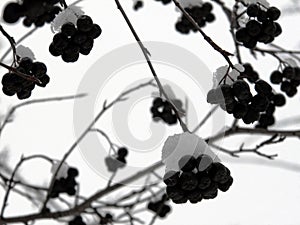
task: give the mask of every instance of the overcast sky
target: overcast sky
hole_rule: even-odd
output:
[[[239,159],[234,159],[226,155],[216,152],[232,172],[234,183],[229,192],[220,194],[216,199],[202,202],[196,205],[173,205],[173,213],[165,220],[157,221],[157,224],[222,225],[300,225],[299,209],[300,193],[300,172],[298,139],[291,139],[275,146],[264,147],[265,153],[279,153],[279,158],[271,162],[253,155],[244,155]],[[103,74],[101,66],[101,59],[106,58],[108,54],[122,52],[125,45],[134,44],[134,39],[113,0],[100,1],[96,0],[85,0],[78,5],[102,27],[103,33],[95,42],[95,46],[89,56],[81,56],[77,63],[67,64],[49,54],[48,48],[53,36],[50,26],[46,26],[24,41],[23,45],[30,47],[38,60],[47,64],[51,81],[45,89],[37,88],[33,91],[32,99],[46,97],[72,95],[84,90],[90,96],[79,101],[88,101],[91,97],[96,97],[92,108],[82,109],[82,115],[89,110],[95,114],[101,107],[104,99],[111,99],[128,87],[151,78],[151,74],[145,62],[136,62],[131,65],[122,65],[114,70],[114,74]],[[76,123],[79,117],[75,117],[73,100],[28,106],[17,111],[14,122],[8,126],[2,138],[0,150],[8,149],[10,154],[9,165],[14,166],[22,155],[43,154],[59,159],[76,139]],[[120,145],[130,146],[129,163],[131,167],[142,168],[159,160],[163,141],[170,135],[181,132],[180,127],[165,128],[162,124],[152,124],[149,109],[153,88],[148,88],[133,95],[132,105],[123,103],[112,113],[108,113],[96,124],[111,136],[114,141]],[[132,8],[132,0],[122,0],[123,6],[142,40],[146,41],[165,42],[174,46],[174,54],[181,49],[194,54],[203,65],[203,70],[199,72],[199,76],[210,75],[220,66],[226,65],[226,61],[205,42],[199,33],[183,36],[175,31],[174,25],[180,15],[172,4],[165,6],[158,2],[151,0],[147,1],[144,8],[135,13]],[[171,82],[180,98],[188,97],[191,116],[190,122],[200,121],[210,107],[205,101],[204,90],[212,85],[212,79],[202,87],[196,86],[194,76],[186,76],[185,72],[173,65],[158,60],[154,65],[160,77],[167,83]],[[106,184],[101,172],[85,154],[85,149],[76,149],[67,162],[80,169],[80,191],[88,197]],[[280,19],[284,33],[274,42],[288,49],[299,49],[299,15],[287,13]],[[227,21],[219,7],[215,6],[216,22],[205,28],[205,32],[222,47],[230,52],[234,51]],[[50,166],[37,160],[23,167],[21,171],[28,180],[44,185],[50,176]],[[279,128],[288,123],[290,129],[300,127],[297,120],[287,120],[299,112],[299,94],[289,101],[287,108],[276,111],[276,117],[284,121],[275,126]],[[252,62],[256,70],[266,79],[279,63],[273,58],[263,58],[258,54],[258,61],[250,57],[248,51],[241,51],[246,61]],[[144,152],[134,148],[133,143],[125,142],[124,130],[141,142],[149,140],[157,129],[164,129],[163,136],[155,144],[155,148]],[[31,204],[15,196],[10,199],[10,203],[5,215],[18,215],[32,212]],[[249,137],[240,136],[226,141],[222,144],[236,149],[243,141],[252,146],[263,138],[255,136]],[[103,77],[104,81],[95,94],[87,85],[78,91],[81,84],[90,75],[98,77],[96,81]],[[16,40],[29,30],[20,23],[15,25],[3,25]],[[1,94],[1,113],[5,113],[9,106],[20,103],[15,97],[8,97]],[[198,132],[199,137],[206,137],[216,128],[211,121]],[[4,38],[0,36],[0,50],[1,56],[8,46]],[[283,1],[273,0],[270,4],[280,7],[284,6]],[[151,47],[148,50],[159,59],[159,50]],[[128,113],[121,118],[117,116],[117,110]],[[42,221],[35,224],[57,224],[52,221]],[[126,176],[126,169],[119,174],[118,179]],[[102,146],[93,146],[96,155]],[[176,55],[176,60],[188,60],[180,55]],[[128,127],[120,127],[123,121],[128,121]],[[3,8],[7,1],[0,1],[0,8]],[[230,125],[231,117],[226,117],[227,124]],[[105,146],[105,142],[101,137],[99,141]],[[0,201],[4,194],[0,190]],[[6,70],[2,69],[0,73],[4,74]],[[189,123],[191,128],[197,125]],[[116,61],[123,61],[117,57]],[[104,162],[99,160],[99,165]]]

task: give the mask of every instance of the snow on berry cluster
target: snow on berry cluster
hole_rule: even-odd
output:
[[[15,69],[19,72],[28,75],[41,81],[41,83],[36,83],[33,81],[28,80],[11,71],[5,74],[2,78],[2,83],[3,87],[2,90],[5,95],[10,96],[17,95],[18,99],[22,100],[30,97],[32,92],[36,85],[42,87],[46,87],[50,80],[49,76],[47,74],[47,68],[45,64],[41,62],[33,62],[29,57],[25,57],[20,59],[18,65]]]
[[[56,198],[62,193],[66,193],[70,196],[74,196],[76,194],[76,190],[75,188],[77,184],[76,180],[75,179],[79,174],[78,170],[76,168],[70,167],[67,172],[67,177],[56,177],[52,191],[50,195],[51,198]]]
[[[211,3],[207,2],[201,5],[192,5],[190,6],[185,8],[186,12],[196,21],[199,26],[199,27],[203,27],[207,24],[205,23],[210,23],[214,21],[215,17],[213,13],[212,14],[213,7]],[[176,23],[175,27],[177,31],[183,34],[189,34],[190,30],[196,32],[197,30],[187,18],[186,18],[183,14],[177,23]]]
[[[55,4],[59,3],[59,0],[22,0],[24,1],[11,2],[6,5],[4,9],[3,16],[3,20],[8,23],[16,23],[21,17],[25,17],[23,21],[24,26],[29,27],[33,24],[37,27],[42,27],[45,23],[49,23],[53,21],[56,16],[61,10],[61,8]]]
[[[243,43],[244,47],[252,49],[255,48],[258,42],[266,44],[273,42],[274,39],[282,33],[282,29],[279,23],[273,21],[278,20],[281,14],[281,12],[278,8],[274,7],[270,7],[266,9],[259,4],[250,4],[247,8],[247,14],[250,18],[245,27],[240,28],[236,33],[236,37],[237,41]]]
[[[148,203],[147,208],[151,211],[158,215],[160,218],[164,218],[168,215],[167,214],[171,212],[171,207],[165,203],[169,200],[169,199],[165,193],[161,198],[160,200],[156,201],[152,201]]]
[[[233,179],[230,174],[230,171],[221,163],[219,158],[212,151],[204,139],[201,138],[194,134],[187,132],[169,137],[164,144],[162,151],[162,160],[166,166],[165,173],[163,180],[167,186],[166,191],[167,196],[176,204],[182,204],[188,201],[195,203],[199,202],[203,199],[212,199],[216,197],[218,193],[218,189],[224,192],[228,190],[233,183]]]
[[[67,224],[72,225],[86,225],[86,224],[83,220],[81,216],[77,216],[72,219],[74,220],[69,221],[69,223]]]
[[[77,19],[76,25],[70,22],[63,24],[61,28],[61,32],[54,35],[53,40],[49,47],[49,51],[52,55],[56,57],[61,56],[62,60],[69,63],[72,62],[76,62],[79,58],[80,54],[84,55],[88,55],[92,49],[94,44],[94,39],[98,38],[101,35],[102,31],[98,24],[94,24],[90,16],[82,15]]]
[[[207,95],[207,102],[213,104],[219,104],[221,108],[228,113],[233,115],[236,119],[242,119],[246,125],[258,121],[257,127],[263,128],[267,128],[275,123],[274,113],[275,111],[275,107],[280,107],[284,105],[286,101],[284,96],[281,94],[275,94],[270,84],[260,78],[257,72],[253,70],[252,66],[249,64],[244,64],[244,71],[240,73],[236,80],[231,84],[226,84],[226,80],[216,88],[209,91]],[[257,92],[253,95],[250,88],[249,83],[252,83],[254,84],[254,90]],[[247,77],[248,83],[243,79]]]
[[[171,170],[166,173],[163,178],[164,182],[167,186],[166,191],[167,195],[174,203],[178,204],[182,204],[188,201],[194,204],[199,202],[203,199],[213,199],[217,197],[218,193],[218,189],[223,192],[228,191],[233,182],[233,178],[231,176],[230,170],[221,163],[219,162],[213,162],[213,159],[209,155],[202,154],[196,158],[191,155],[185,155],[178,161],[179,171],[175,171]]]
[[[105,163],[109,172],[116,172],[118,169],[123,168],[125,167],[126,163],[127,163],[126,158],[128,154],[128,152],[127,148],[123,147],[118,149],[116,156],[112,155],[105,158]]]
[[[300,68],[298,67],[286,66],[282,71],[282,73],[280,70],[276,70],[271,73],[270,80],[273,84],[280,84],[281,91],[285,93],[288,97],[292,97],[296,95],[297,93],[297,88],[300,84]]]

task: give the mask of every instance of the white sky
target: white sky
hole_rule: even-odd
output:
[[[272,162],[252,156],[244,156],[240,159],[233,159],[224,154],[219,155],[230,169],[235,180],[234,184],[228,193],[222,194],[214,200],[206,201],[196,205],[187,204],[173,207],[173,213],[165,220],[157,221],[157,224],[169,224],[180,225],[184,223],[191,225],[224,225],[296,225],[300,224],[299,209],[300,191],[300,181],[299,177],[300,167],[297,163],[300,158],[297,139],[292,139],[276,146],[265,147],[264,151],[268,153],[279,153],[279,159]],[[69,95],[75,94],[82,79],[90,67],[99,59],[114,49],[134,42],[132,35],[115,5],[114,1],[85,0],[80,4],[85,12],[93,18],[103,29],[103,35],[95,41],[94,48],[89,56],[83,57],[75,64],[65,64],[58,58],[53,58],[48,52],[48,47],[53,35],[48,25],[22,43],[33,50],[38,60],[46,62],[51,80],[49,85],[45,89],[35,88],[31,99],[36,98]],[[10,149],[9,165],[14,166],[22,155],[43,154],[59,159],[71,145],[75,139],[73,127],[73,101],[35,105],[24,108],[17,112],[14,123],[9,125],[2,137],[0,149]],[[144,8],[137,12],[132,11],[132,0],[122,1],[127,13],[141,38],[145,41],[161,41],[175,44],[196,54],[208,68],[211,72],[226,63],[220,55],[211,49],[198,33],[187,36],[180,35],[174,30],[174,25],[179,15],[175,10],[173,5],[163,6],[159,3],[154,1],[147,1]],[[116,71],[115,78],[109,81],[95,104],[95,112],[100,107],[104,99],[111,99],[129,85],[143,78],[152,77],[145,63]],[[189,87],[190,83],[183,83],[180,71],[172,67],[155,63],[159,76],[170,80],[180,87],[188,96],[192,96],[190,104],[194,106],[200,120],[209,108],[201,91]],[[87,164],[77,148],[67,162],[80,168],[81,192],[88,196],[104,185],[105,181]],[[138,139],[147,139],[149,135],[149,127],[150,121],[148,111],[149,101],[137,99],[137,103],[132,108],[128,115],[129,132]],[[217,22],[204,29],[216,42],[229,51],[234,52],[226,18],[216,5]],[[300,17],[285,15],[280,21],[283,27],[284,32],[275,42],[289,49],[298,48],[300,27],[296,25]],[[22,168],[22,173],[30,180],[42,184],[49,179],[50,167],[46,164],[34,162]],[[278,64],[273,58],[263,59],[260,55],[258,62],[248,57],[248,51],[242,51],[243,56],[255,63],[255,68],[263,77],[267,77]],[[160,146],[155,151],[147,152],[145,156],[136,153],[137,157],[131,152],[129,164],[141,167],[158,160],[160,156]],[[23,201],[18,197],[12,197],[5,215],[16,215],[29,213],[32,209],[30,203]],[[298,113],[299,95],[291,100],[286,108],[278,110],[276,116],[285,120]],[[109,112],[97,125],[113,136],[115,127],[113,129]],[[6,30],[17,39],[28,30],[19,24],[14,26],[5,25]],[[243,141],[254,144],[258,137],[239,138],[231,138],[225,143],[230,147],[235,148]],[[1,95],[1,112],[4,113],[8,107],[18,103],[18,99]],[[211,129],[211,123],[201,129],[198,136],[207,136]],[[6,39],[0,38],[1,56],[7,46]],[[169,129],[165,137],[181,131],[178,127]],[[282,6],[282,1],[271,1],[271,5]],[[52,221],[42,221],[35,224],[57,224]],[[298,128],[297,123],[293,120],[289,128]],[[0,9],[7,2],[0,1]],[[4,195],[0,190],[0,201]],[[127,79],[118,78],[125,74]],[[126,176],[126,172],[122,172],[121,176]],[[1,68],[1,74],[6,72]],[[149,96],[153,90],[149,89]],[[99,70],[99,76],[103,76]],[[117,142],[118,138],[112,138]]]

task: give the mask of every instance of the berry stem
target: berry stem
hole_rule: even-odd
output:
[[[15,45],[16,45],[14,38],[7,33],[4,29],[2,25],[0,25],[0,32],[6,37],[9,42],[11,46],[11,48],[13,52],[13,62],[14,64],[17,60],[17,57]]]
[[[0,66],[1,66],[9,70],[10,71],[14,72],[15,74],[29,81],[30,81],[41,84],[41,81],[38,79],[32,76],[30,76],[21,72],[16,69],[1,62],[0,61]]]
[[[230,24],[230,32],[232,36],[233,41],[235,46],[236,52],[236,57],[238,61],[239,64],[242,64],[241,54],[240,51],[239,46],[237,42],[234,30],[238,27],[237,20],[238,15],[237,14],[238,6],[238,2],[234,5],[233,10],[232,10],[227,7],[226,7],[224,2],[220,0],[211,0],[214,2],[219,5],[222,9],[228,20]]]
[[[37,29],[38,31],[38,27],[36,27],[34,28],[22,36],[15,44],[17,45],[21,43],[23,41],[28,37],[33,34]],[[3,62],[4,60],[10,52],[12,49],[13,51],[13,47],[10,47],[3,55],[0,60],[0,62]]]

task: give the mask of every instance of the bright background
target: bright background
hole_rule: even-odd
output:
[[[173,205],[173,213],[165,220],[157,221],[157,224],[170,224],[179,225],[185,223],[192,225],[215,225],[219,224],[230,225],[300,225],[300,218],[298,214],[300,195],[299,163],[300,155],[298,147],[299,140],[295,137],[275,146],[268,146],[263,149],[266,153],[279,153],[279,158],[274,161],[265,160],[253,155],[244,155],[239,159],[235,159],[223,154],[218,154],[232,172],[235,182],[228,193],[222,194],[213,200],[203,202],[197,205]],[[135,41],[113,1],[86,0],[79,4],[89,16],[102,27],[103,33],[100,38],[96,40],[94,49],[88,57],[81,57],[76,64],[67,64],[49,54],[48,47],[53,35],[48,25],[23,42],[23,45],[28,46],[33,50],[37,59],[47,63],[51,82],[45,89],[37,88],[33,91],[32,99],[37,98],[70,95],[75,94],[79,83],[86,72],[99,58],[112,50]],[[73,129],[73,101],[51,103],[34,105],[23,108],[16,113],[14,123],[9,125],[1,138],[1,150],[9,149],[9,159],[7,163],[12,167],[16,164],[22,155],[43,154],[59,159],[75,140]],[[126,11],[142,40],[147,41],[160,41],[176,44],[196,54],[206,65],[212,71],[226,63],[223,58],[208,45],[199,34],[185,36],[175,32],[174,25],[179,15],[172,4],[164,6],[154,1],[147,1],[144,8],[136,12],[132,10],[132,0],[121,1]],[[80,168],[80,174],[81,192],[88,196],[105,185],[106,180],[100,177],[83,159],[78,149],[69,158],[68,163]],[[276,39],[275,43],[289,49],[299,49],[299,15],[290,11],[285,11],[280,21],[284,31],[282,35]],[[128,116],[130,131],[140,139],[147,138],[149,134],[150,117],[148,110],[150,99],[137,103]],[[214,10],[218,20],[205,28],[205,32],[222,47],[232,52],[234,51],[227,21],[219,7],[215,5]],[[25,178],[39,184],[45,184],[49,178],[50,165],[34,161],[23,167],[21,171]],[[276,115],[281,121],[275,128],[286,127],[293,129],[298,127],[299,120],[289,119],[298,114],[299,95],[289,101],[287,108],[277,110]],[[247,51],[243,49],[242,54],[248,60],[254,63],[254,67],[263,77],[267,77],[277,66],[277,62],[273,57],[264,58],[258,55],[258,60],[253,60]],[[6,212],[6,216],[18,215],[32,212],[31,204],[12,194]],[[179,82],[186,94],[194,96],[190,103],[197,109],[199,121],[211,107],[204,101],[203,93],[184,88],[184,84]],[[145,63],[130,69],[118,72],[132,77],[128,81],[134,82],[141,78],[152,77]],[[128,83],[116,80],[113,87],[105,92],[96,105],[100,105],[103,99],[111,99],[127,87]],[[226,146],[237,148],[244,141],[250,146],[254,146],[262,138],[255,136],[244,138],[239,137],[226,140]],[[27,31],[21,24],[11,26],[5,24],[5,29],[17,39]],[[138,162],[142,165],[149,164],[159,160],[161,146]],[[9,107],[18,103],[18,99],[1,95],[1,113],[5,113]],[[98,123],[102,130],[111,131],[110,123],[104,122],[110,118],[109,113]],[[287,9],[292,5],[292,1],[274,1],[270,4]],[[159,65],[155,65],[159,75],[163,76],[174,69]],[[1,36],[1,43],[0,54],[4,52],[8,46],[6,40]],[[209,124],[200,130],[199,136],[208,136]],[[169,129],[165,137],[180,132],[179,127]],[[136,159],[133,152],[128,160],[133,165]],[[52,221],[40,221],[35,224],[57,224]],[[171,80],[175,83],[179,81],[179,74]],[[5,5],[7,1],[0,1],[0,9]],[[0,202],[4,192],[0,191]],[[0,73],[4,74],[6,70],[2,69]],[[234,1],[228,1],[229,5]],[[228,125],[231,121],[229,116]]]

